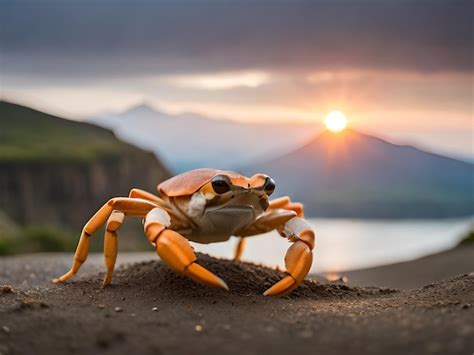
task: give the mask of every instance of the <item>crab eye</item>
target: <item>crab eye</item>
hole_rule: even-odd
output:
[[[212,187],[214,191],[218,194],[223,194],[231,190],[231,187],[227,177],[226,177],[222,175],[218,175],[214,177],[213,177],[211,181]]]
[[[276,187],[275,182],[272,178],[268,177],[267,177],[264,185],[263,188],[266,194],[269,196],[274,192],[275,188]]]

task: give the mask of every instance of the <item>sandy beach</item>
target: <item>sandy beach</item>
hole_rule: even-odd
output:
[[[374,286],[389,287],[403,289],[412,289],[419,288],[434,282],[448,279],[464,273],[474,271],[474,245],[466,245],[410,261],[359,270],[352,270],[345,272],[341,272],[341,275],[345,275],[348,279],[349,284],[360,286]]]
[[[121,258],[122,264],[116,272],[113,285],[105,290],[101,288],[102,272],[98,272],[100,258],[95,255],[74,282],[57,286],[45,282],[40,276],[53,274],[69,260],[63,254],[54,259],[51,254],[37,256],[42,261],[35,265],[35,257],[28,257],[29,272],[36,275],[24,281],[24,256],[0,259],[2,283],[8,284],[0,292],[0,354],[38,354],[91,353],[100,351],[107,354],[141,353],[146,354],[178,353],[259,354],[266,351],[276,354],[298,353],[361,354],[424,354],[471,353],[474,348],[474,307],[474,275],[467,270],[461,275],[412,290],[399,290],[394,288],[349,286],[340,282],[322,282],[309,279],[289,296],[278,298],[266,298],[260,294],[283,274],[276,271],[247,263],[238,263],[199,255],[200,262],[226,280],[230,288],[228,292],[207,288],[175,274],[157,260],[136,262],[139,254]],[[417,269],[424,265],[431,267],[425,260],[412,262]],[[353,282],[363,272],[359,271],[350,276]],[[148,252],[141,257],[149,258]]]

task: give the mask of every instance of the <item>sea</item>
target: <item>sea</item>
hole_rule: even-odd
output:
[[[324,274],[371,267],[412,260],[420,257],[450,249],[456,246],[459,242],[474,226],[474,218],[441,219],[437,220],[372,220],[350,219],[317,219],[308,219],[316,232],[316,241],[313,262],[310,273]],[[259,263],[267,266],[284,268],[284,257],[290,243],[275,232],[271,232],[258,236],[248,237],[242,260]],[[232,258],[238,238],[231,238],[228,242],[210,244],[206,245],[193,243],[195,250],[219,257]]]

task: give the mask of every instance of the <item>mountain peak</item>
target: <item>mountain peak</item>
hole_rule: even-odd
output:
[[[430,218],[467,216],[473,214],[472,199],[472,183],[473,165],[468,163],[432,154],[408,145],[396,145],[378,137],[352,130],[339,133],[324,131],[302,147],[275,159],[260,163],[258,169],[272,176],[277,182],[278,193],[284,195],[288,194],[294,199],[305,203],[307,212],[314,215],[336,217],[380,218]]]
[[[376,144],[380,145],[392,145],[392,144],[378,137],[366,134],[353,129],[347,129],[342,132],[333,132],[326,130],[323,131],[297,150],[298,151],[306,151],[307,149],[320,151],[333,150],[341,150],[339,149],[348,150],[356,150],[368,145],[372,145]],[[291,151],[289,155],[294,154]]]
[[[326,140],[324,139],[337,140],[360,139],[374,139],[381,140],[378,137],[361,132],[352,128],[348,128],[341,132],[333,132],[328,130],[324,130],[315,138],[317,139]]]
[[[159,113],[158,111],[153,108],[150,104],[145,101],[143,101],[143,102],[126,110],[125,114],[131,114],[129,113],[138,114],[155,114]]]

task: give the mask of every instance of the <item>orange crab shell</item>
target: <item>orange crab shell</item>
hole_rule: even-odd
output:
[[[233,185],[245,188],[256,187],[261,186],[265,183],[266,175],[260,174],[255,175],[250,179],[237,173],[230,171],[226,171],[207,168],[202,168],[189,171],[175,176],[159,184],[157,188],[160,193],[161,194],[172,197],[190,195],[196,192],[207,183],[217,174],[223,174],[229,177]]]

